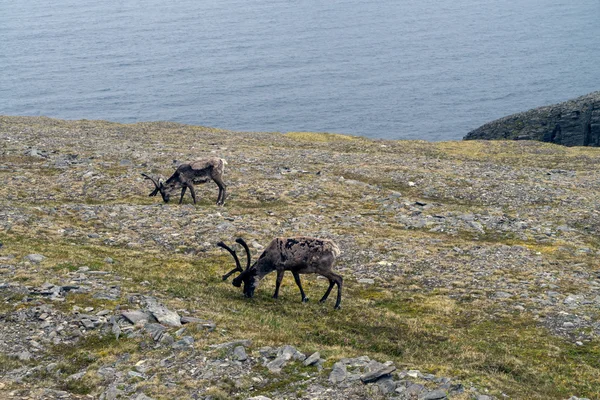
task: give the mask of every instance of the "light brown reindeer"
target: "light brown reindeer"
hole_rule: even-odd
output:
[[[224,281],[232,274],[238,271],[242,272],[232,282],[234,286],[239,287],[244,284],[243,292],[246,297],[253,297],[255,289],[262,278],[271,272],[277,271],[276,286],[273,298],[278,298],[279,290],[285,271],[291,271],[295,281],[300,290],[303,302],[309,301],[301,285],[300,274],[319,274],[329,279],[329,287],[319,302],[324,302],[328,297],[334,285],[338,286],[337,299],[335,305],[336,310],[340,308],[343,279],[331,270],[340,252],[339,248],[332,240],[307,237],[292,237],[290,238],[275,238],[265,249],[254,264],[250,267],[251,261],[250,251],[244,240],[239,238],[235,241],[242,245],[246,251],[247,259],[246,269],[242,270],[236,252],[220,241],[217,245],[232,253],[237,267],[222,277]]]
[[[161,179],[157,180],[145,174],[141,174],[147,179],[151,180],[156,188],[149,194],[150,197],[155,196],[160,193],[165,203],[169,202],[171,196],[174,191],[181,188],[181,195],[179,204],[182,203],[186,190],[189,189],[195,205],[196,203],[196,197],[194,184],[202,184],[211,180],[215,182],[219,188],[219,192],[216,205],[223,205],[226,197],[226,186],[223,180],[224,166],[226,165],[226,161],[220,158],[212,157],[179,165],[174,174],[163,183]]]

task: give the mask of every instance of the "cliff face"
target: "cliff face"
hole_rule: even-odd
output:
[[[528,111],[511,115],[488,123],[470,132],[465,136],[463,140],[475,140],[479,139],[488,140],[508,139],[517,140],[535,140],[554,143],[569,146],[600,146],[600,90],[562,103],[533,109]]]

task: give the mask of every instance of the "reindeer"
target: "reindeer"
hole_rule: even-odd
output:
[[[244,284],[243,292],[246,297],[251,298],[263,277],[273,271],[277,271],[276,286],[273,298],[278,299],[279,290],[285,271],[291,271],[295,281],[300,290],[303,303],[309,300],[302,287],[299,275],[315,273],[326,277],[329,281],[329,287],[319,302],[324,302],[328,297],[334,285],[338,287],[335,309],[340,309],[341,296],[343,279],[331,270],[340,252],[339,247],[331,240],[308,237],[292,237],[290,238],[275,238],[265,249],[254,264],[250,267],[251,261],[250,251],[245,241],[241,238],[236,239],[236,242],[242,245],[246,251],[247,263],[245,271],[241,267],[236,252],[222,242],[216,244],[231,253],[236,263],[236,267],[221,278],[225,280],[235,272],[241,272],[232,282],[234,286],[239,287]]]
[[[160,193],[165,203],[169,202],[171,194],[177,189],[181,188],[181,195],[179,204],[182,204],[184,195],[187,189],[189,189],[195,205],[196,203],[196,197],[194,184],[201,184],[213,180],[219,188],[219,192],[216,205],[223,205],[226,197],[226,186],[223,180],[224,167],[226,163],[224,159],[213,157],[204,159],[188,163],[181,164],[174,173],[164,184],[161,179],[156,180],[146,174],[141,174],[147,179],[151,180],[156,188],[149,194],[150,197],[155,196]]]

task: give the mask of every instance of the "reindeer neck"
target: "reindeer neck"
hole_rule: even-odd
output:
[[[276,270],[276,267],[274,263],[269,260],[265,257],[258,260],[255,267],[257,272],[256,275],[258,279],[261,279],[268,274]]]

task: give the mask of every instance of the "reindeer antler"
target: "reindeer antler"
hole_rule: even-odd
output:
[[[226,280],[234,273],[240,271],[238,272],[243,272],[243,270],[241,267],[239,259],[237,256],[236,252],[226,245],[224,242],[220,241],[216,245],[228,251],[233,257],[235,261],[236,265],[236,267],[226,274],[222,276],[222,280]]]
[[[140,174],[145,177],[147,179],[152,181],[155,186],[155,190],[149,194],[149,198],[150,197],[156,196],[156,195],[160,190],[160,186],[158,182],[153,178],[144,173]]]
[[[244,241],[241,237],[236,239],[236,243],[237,243],[243,246],[246,252],[247,260],[246,270],[248,270],[250,268],[251,262],[251,257],[249,248],[245,241]]]

